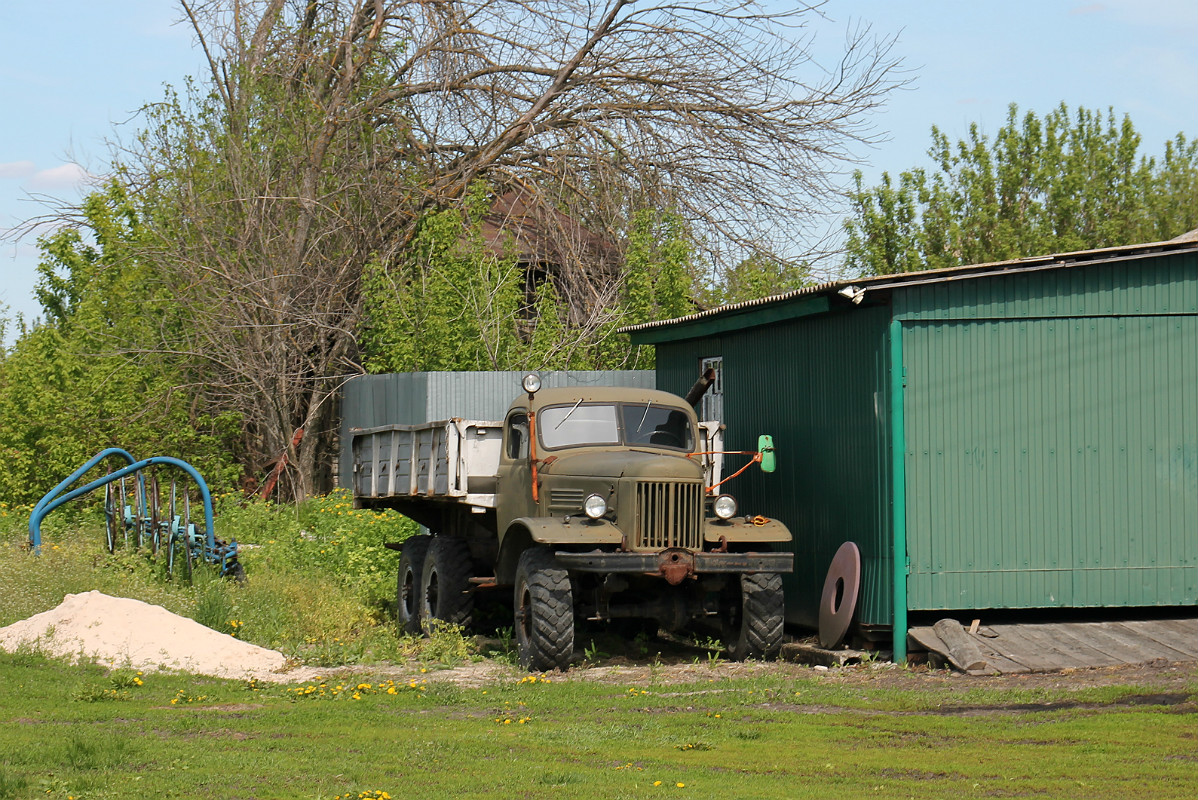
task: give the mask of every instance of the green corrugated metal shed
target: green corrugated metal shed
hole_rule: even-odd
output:
[[[656,345],[659,388],[684,394],[705,362],[719,358],[728,449],[754,449],[757,433],[773,434],[780,468],[773,475],[751,471],[729,487],[745,509],[781,518],[795,533],[796,570],[786,583],[788,621],[814,627],[823,583],[832,555],[844,541],[856,541],[863,556],[863,585],[857,616],[863,626],[905,629],[908,611],[1103,607],[1184,606],[1198,604],[1198,243],[1177,241],[835,283],[628,329],[635,343]]]

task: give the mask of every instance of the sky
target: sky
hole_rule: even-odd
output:
[[[871,122],[887,141],[856,153],[869,185],[882,175],[925,164],[933,124],[953,140],[964,137],[974,122],[991,135],[1004,123],[1009,103],[1042,116],[1061,103],[1129,115],[1142,137],[1141,153],[1155,156],[1176,133],[1198,137],[1198,1],[1183,0],[828,0],[811,26],[817,54],[833,53],[853,26],[868,25],[877,37],[897,37],[892,52],[903,60],[910,81]],[[111,141],[128,140],[136,133],[138,108],[163,97],[164,85],[181,86],[186,77],[202,75],[203,59],[172,0],[61,0],[49,6],[40,0],[0,0],[0,311],[33,319],[41,311],[34,297],[37,257],[36,235],[14,240],[4,235],[58,203],[76,203],[94,179],[106,174]]]

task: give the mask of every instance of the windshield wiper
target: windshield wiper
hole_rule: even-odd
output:
[[[579,406],[582,401],[581,397],[574,405],[566,415],[554,426],[554,430],[556,430],[562,426]]]
[[[636,431],[638,434],[642,431],[643,424],[651,407],[652,402],[650,398],[647,404],[644,413]]]

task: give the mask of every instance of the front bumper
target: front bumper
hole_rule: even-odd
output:
[[[788,552],[746,553],[691,552],[679,549],[670,549],[657,553],[554,552],[559,567],[582,572],[661,575],[674,585],[689,575],[720,573],[793,573],[793,554]]]

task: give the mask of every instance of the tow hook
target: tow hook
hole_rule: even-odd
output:
[[[694,555],[688,551],[677,548],[670,548],[658,554],[659,571],[670,585],[676,586],[694,573]]]

